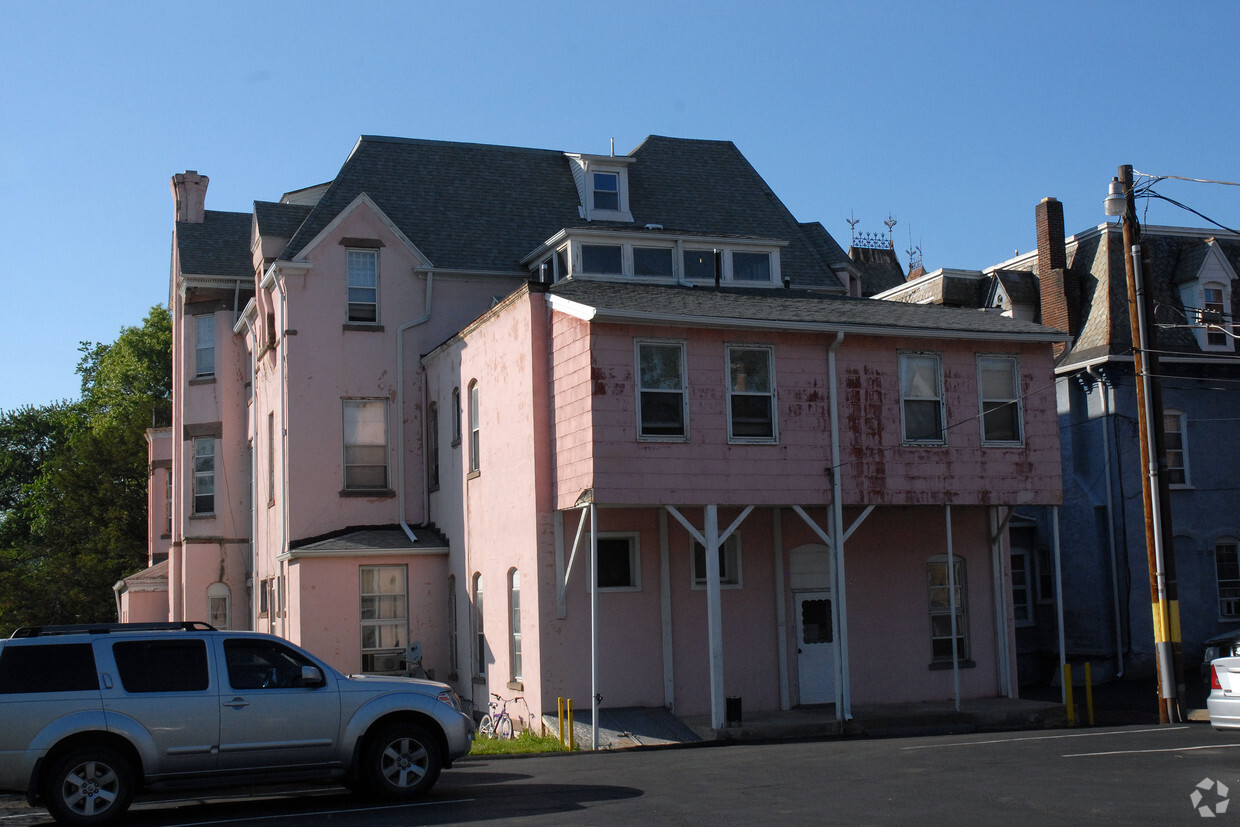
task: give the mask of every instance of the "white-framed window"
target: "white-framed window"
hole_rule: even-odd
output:
[[[193,462],[193,514],[198,515],[214,514],[215,464],[215,437],[197,437],[192,440]]]
[[[215,321],[214,314],[202,314],[194,317],[195,345],[195,378],[209,378],[215,376]]]
[[[945,443],[943,399],[942,368],[940,355],[931,353],[900,353],[899,360],[903,441],[907,444],[939,445]]]
[[[652,278],[669,279],[674,277],[674,249],[670,247],[634,245],[632,249],[633,263],[633,276],[641,278]]]
[[[714,282],[717,275],[721,276],[721,267],[718,260],[720,256],[714,249],[686,248],[682,251],[682,275],[685,280],[692,281]]]
[[[173,483],[173,473],[170,467],[164,471],[165,488],[164,495],[164,534],[171,536],[172,528],[172,505]]]
[[[427,425],[427,443],[428,481],[430,491],[438,490],[440,482],[439,437],[439,411],[437,402],[430,402],[428,410]]]
[[[476,379],[468,387],[470,431],[469,458],[469,473],[476,473],[480,471],[480,423],[479,388]]]
[[[1231,339],[1224,330],[1219,329],[1229,321],[1230,315],[1227,311],[1227,291],[1222,284],[1208,284],[1203,287],[1203,313],[1202,320],[1210,325],[1206,329],[1206,344],[1212,348],[1231,348]]]
[[[1042,604],[1052,604],[1055,599],[1055,570],[1050,548],[1045,545],[1038,545],[1035,550],[1035,558],[1037,594],[1037,603]]]
[[[269,506],[275,503],[277,474],[276,463],[276,431],[274,419],[274,411],[268,413],[267,424],[267,450],[266,454],[267,466],[267,501]]]
[[[510,680],[515,682],[523,679],[520,597],[520,572],[514,568],[509,573],[509,648]]]
[[[1028,551],[1022,548],[1012,548],[1010,553],[1011,565],[1012,599],[1015,623],[1019,626],[1034,625],[1034,603],[1032,561]]]
[[[1240,545],[1235,538],[1220,538],[1214,544],[1220,619],[1233,619],[1240,618],[1240,559],[1237,552]]]
[[[654,341],[637,341],[636,346],[638,409],[638,439],[681,441],[688,436],[687,386],[685,368],[685,348],[682,342]]]
[[[1023,443],[1023,420],[1020,387],[1019,363],[1017,357],[1008,355],[993,355],[977,357],[978,382],[982,440],[984,444],[1018,445]]]
[[[735,532],[718,548],[718,553],[721,588],[742,588],[741,554],[740,532]],[[706,551],[704,545],[692,540],[692,589],[703,589],[707,585],[706,562]]]
[[[231,617],[230,613],[231,591],[228,585],[222,582],[214,582],[207,587],[208,623],[218,629],[231,629]]]
[[[483,620],[484,616],[483,607],[483,574],[475,573],[473,580],[473,634],[474,638],[473,655],[474,676],[485,677],[486,673],[486,643]]]
[[[620,195],[619,174],[615,172],[608,172],[604,171],[591,173],[592,185],[592,205],[594,210],[603,210],[616,211],[620,210]]]
[[[771,254],[767,252],[758,252],[734,250],[730,253],[731,263],[731,280],[741,282],[768,283],[772,281],[772,269]]]
[[[728,412],[729,440],[733,442],[758,442],[767,443],[777,441],[775,386],[773,350],[770,346],[739,346],[727,346],[728,377]]]
[[[957,555],[953,557],[952,573],[950,580],[947,555],[936,555],[927,560],[927,580],[929,596],[929,611],[932,660],[936,662],[953,661],[952,597],[954,593],[955,621],[955,650],[957,658],[961,661],[967,660],[969,654],[965,572],[965,560]]]
[[[639,535],[635,533],[599,533],[597,540],[597,563],[596,582],[599,591],[641,591],[640,572]]]
[[[1163,414],[1165,455],[1167,464],[1168,484],[1179,487],[1187,487],[1191,485],[1189,473],[1189,459],[1187,451],[1186,415],[1180,411],[1172,409],[1165,409]]]
[[[407,567],[403,565],[359,566],[362,671],[372,673],[397,673],[403,671],[408,637]]]
[[[593,275],[621,275],[623,271],[622,245],[592,244],[580,244],[581,268],[582,274]]]
[[[447,586],[447,608],[448,612],[447,623],[449,642],[449,679],[456,680],[459,673],[459,656],[458,617],[457,613],[458,609],[456,583],[455,575],[449,575]]]
[[[343,399],[344,490],[381,490],[388,488],[387,399]]]
[[[347,265],[347,318],[349,322],[360,323],[378,323],[378,298],[377,275],[378,250],[368,249],[348,249],[346,253]]]

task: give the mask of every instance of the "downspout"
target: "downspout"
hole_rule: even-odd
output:
[[[426,270],[425,313],[420,317],[402,324],[397,330],[396,344],[397,378],[397,415],[399,420],[397,430],[397,482],[398,518],[399,524],[411,542],[416,543],[417,539],[407,521],[406,509],[404,399],[405,376],[403,365],[403,337],[406,330],[423,324],[430,319],[432,304],[433,270]],[[425,514],[429,515],[429,469],[424,467],[424,494],[426,502]],[[422,394],[425,401],[425,386]]]
[[[590,605],[591,691],[591,750],[598,751],[599,709],[601,697],[599,693],[599,653],[597,567],[598,559],[598,550],[597,511],[595,503],[591,501],[588,507],[590,523],[590,553],[589,582]]]
[[[281,540],[278,554],[283,555],[288,549],[288,524],[289,506],[288,502],[287,395],[287,355],[288,339],[287,296],[280,277],[278,264],[273,264],[264,279],[269,278],[280,300],[280,319],[282,323],[278,341],[280,370],[279,379],[280,400],[279,407],[281,419],[280,425],[281,467],[280,481],[281,515]],[[285,594],[285,588],[281,588],[283,563],[278,564],[279,575],[276,582],[276,606],[269,606],[269,612],[279,619],[279,634],[286,637],[285,618],[280,614],[282,607],[278,595]]]
[[[1094,365],[1086,367],[1086,373],[1095,379],[1102,394],[1104,433],[1104,467],[1106,471],[1106,505],[1110,566],[1112,581],[1116,646],[1117,678],[1124,676],[1124,659],[1123,632],[1121,622],[1120,591],[1115,530],[1114,526],[1111,455],[1110,397],[1112,390],[1104,374],[1098,372]]]
[[[241,321],[245,325],[250,343],[251,373],[250,377],[252,402],[250,406],[250,494],[251,498],[250,547],[246,579],[247,601],[247,624],[249,629],[257,631],[257,612],[254,603],[255,586],[254,576],[257,571],[257,537],[258,529],[257,452],[258,418],[255,414],[257,367],[257,341],[253,326],[249,319],[242,317]]]
[[[828,349],[829,414],[831,434],[831,475],[832,495],[831,548],[835,558],[832,568],[833,578],[833,609],[838,649],[836,661],[836,692],[837,718],[841,724],[851,719],[851,695],[849,680],[846,587],[844,564],[842,516],[842,465],[841,460],[836,352],[844,339],[844,333],[840,331]]]

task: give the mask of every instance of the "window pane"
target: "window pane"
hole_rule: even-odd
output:
[[[178,641],[132,641],[115,643],[112,648],[121,681],[125,691],[132,693],[193,691],[204,691],[210,686],[205,643],[201,640]]]
[[[604,245],[582,245],[582,269],[584,273],[595,274],[618,274],[622,273],[621,260],[621,250],[620,246]]]
[[[911,440],[939,440],[942,436],[939,420],[939,406],[937,401],[930,402],[922,401],[906,401],[904,406],[906,439]]]
[[[347,287],[348,321],[367,322],[377,321],[377,252],[372,250],[349,250],[346,255],[347,267]]]
[[[640,348],[640,385],[643,390],[680,390],[682,386],[682,376],[681,363],[682,347],[677,345],[642,344]]]
[[[93,691],[100,690],[91,643],[79,644],[60,644],[29,646],[9,645],[0,652],[0,694]]]
[[[618,175],[614,173],[593,173],[593,179],[594,201],[593,205],[595,209],[604,210],[619,210],[618,189]]]
[[[901,356],[902,372],[902,394],[909,398],[938,398],[939,391],[938,384],[938,358],[931,356],[909,356]]]
[[[641,396],[641,410],[642,434],[656,436],[679,436],[685,434],[682,397],[679,393],[672,394],[666,393],[643,392]]]
[[[733,279],[743,281],[752,281],[769,282],[771,278],[770,256],[766,253],[738,252],[732,252],[732,259]]]
[[[802,643],[811,645],[833,642],[831,611],[831,601],[824,599],[802,601],[801,621],[802,627]]]
[[[732,435],[736,437],[773,437],[773,423],[771,413],[771,399],[767,396],[733,396],[731,400],[731,416]]]
[[[683,254],[683,262],[684,278],[691,280],[713,280],[715,276],[715,255],[713,250],[685,250]]]
[[[669,248],[658,248],[634,247],[633,251],[634,261],[634,272],[635,276],[658,277],[671,277],[673,273],[673,250]]]
[[[636,585],[632,564],[632,539],[625,537],[599,537],[598,542],[598,566],[597,583],[599,588],[630,588]]]
[[[986,402],[983,417],[984,432],[986,441],[1018,441],[1020,437],[1018,418],[1018,409],[1015,403],[1009,402],[1000,403]]]

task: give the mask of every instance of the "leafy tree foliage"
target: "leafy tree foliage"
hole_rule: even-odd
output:
[[[82,391],[81,400],[0,412],[0,635],[20,625],[108,621],[116,619],[112,584],[146,564],[147,427],[167,424],[170,408],[171,376],[171,320],[165,308],[153,307],[140,327],[126,327],[112,344],[83,343],[78,367]]]

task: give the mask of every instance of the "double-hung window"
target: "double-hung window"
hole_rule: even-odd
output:
[[[1221,285],[1206,286],[1203,290],[1203,321],[1208,320],[1210,325],[1206,330],[1206,344],[1215,348],[1228,348],[1231,343],[1227,333],[1222,329],[1230,316],[1226,312],[1225,293]]]
[[[378,321],[377,265],[378,250],[350,249],[346,251],[347,261],[347,283],[348,321],[359,323],[374,323]]]
[[[684,439],[687,435],[687,403],[684,350],[684,343],[668,342],[637,342],[638,433],[640,438],[655,439]]]
[[[1185,425],[1186,419],[1182,412],[1174,410],[1164,410],[1164,422],[1165,452],[1168,476],[1167,480],[1170,485],[1185,486],[1190,485]]]
[[[1225,538],[1215,542],[1214,547],[1219,604],[1219,618],[1224,619],[1240,618],[1240,559],[1237,552],[1240,547],[1235,539]]]
[[[929,559],[927,566],[932,659],[937,662],[952,662],[954,650],[959,661],[968,660],[968,637],[965,574],[965,561],[957,556],[953,558],[949,573],[948,559],[946,555],[937,555]]]
[[[195,378],[209,378],[215,376],[215,343],[214,314],[202,314],[194,317],[195,343]]]
[[[612,172],[593,172],[592,179],[593,210],[620,210],[619,189],[619,174]]]
[[[193,515],[206,515],[214,513],[215,465],[215,439],[211,437],[200,437],[192,439],[193,463]]]
[[[1012,599],[1014,618],[1018,626],[1032,625],[1034,621],[1033,604],[1034,606],[1033,589],[1032,562],[1029,553],[1024,548],[1012,548],[1010,553],[1012,590]]]
[[[474,676],[485,677],[487,661],[486,642],[483,622],[484,618],[483,603],[483,577],[482,573],[475,573],[473,580],[473,630],[474,644],[473,648]]]
[[[919,353],[902,353],[899,358],[903,439],[904,443],[927,444],[941,444],[945,441],[941,361],[937,354]]]
[[[475,380],[468,387],[469,411],[470,438],[469,447],[469,473],[477,473],[480,469],[480,419],[479,388]]]
[[[408,637],[407,602],[407,568],[403,565],[385,566],[360,566],[360,610],[362,665],[362,672],[391,673],[402,671]]]
[[[387,463],[388,459],[387,434],[387,399],[345,399],[343,403],[344,484],[345,490],[363,490],[386,489],[388,485]]]
[[[521,681],[523,676],[520,595],[520,572],[513,568],[509,575],[509,615],[510,619],[509,634],[510,669],[510,679],[515,682]]]
[[[729,439],[739,442],[772,442],[776,440],[773,353],[771,347],[748,347],[737,346],[727,348],[729,376],[728,397]]]
[[[977,361],[982,433],[982,442],[993,444],[1020,444],[1023,438],[1018,359],[1014,356],[980,356]]]

